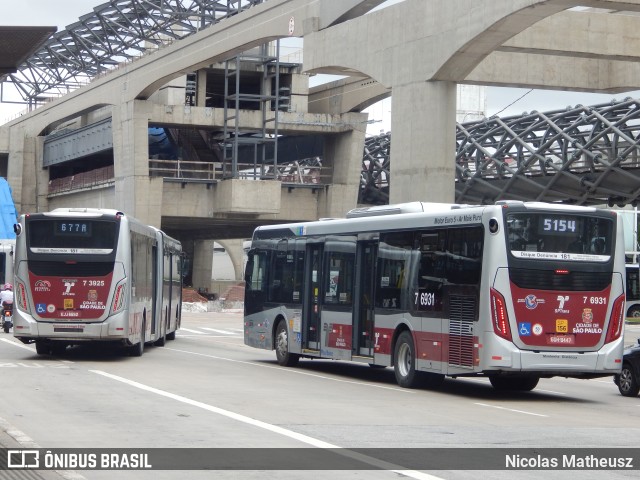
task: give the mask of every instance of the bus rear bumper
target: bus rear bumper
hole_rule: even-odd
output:
[[[88,323],[67,321],[51,322],[38,321],[17,311],[14,315],[14,336],[27,344],[31,340],[41,339],[66,340],[71,342],[96,341],[114,341],[127,338],[128,333],[125,327],[124,315],[120,314],[109,317],[105,321]]]
[[[622,363],[623,345],[623,340],[619,339],[604,346],[596,351],[587,352],[566,350],[562,351],[536,351],[520,350],[512,342],[501,342],[500,348],[493,349],[491,357],[487,358],[484,365],[483,371],[487,372],[538,373],[545,375],[574,376],[604,376],[616,374],[620,371]]]

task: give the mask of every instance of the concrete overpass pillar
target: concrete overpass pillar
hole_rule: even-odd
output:
[[[456,84],[452,82],[437,81],[416,83],[394,86],[392,92],[392,105],[391,128],[393,140],[391,147],[391,171],[392,185],[390,191],[390,203],[400,203],[412,201],[427,201],[453,203],[455,199],[455,166],[452,160],[455,156],[456,98]]]
[[[347,211],[356,207],[360,185],[360,175],[362,164],[362,155],[365,139],[367,114],[355,113],[342,114],[344,123],[349,123],[353,129],[340,134],[329,136],[325,142],[322,175],[332,174],[331,179],[321,178],[322,183],[327,181],[331,183],[318,203],[318,217],[344,217]]]
[[[211,286],[213,253],[214,241],[212,240],[194,240],[194,246],[192,276],[192,288],[209,290]]]
[[[243,239],[230,239],[228,240],[220,240],[217,242],[224,247],[232,262],[234,269],[234,279],[241,282],[244,278],[244,273],[243,269],[244,265],[244,258]]]
[[[162,203],[162,177],[149,178],[149,171],[148,128],[151,104],[141,100],[133,100],[114,107],[112,126],[113,141],[116,208],[146,223],[157,227],[161,227]]]
[[[206,107],[206,98],[207,76],[207,71],[204,69],[202,69],[197,72],[197,81],[196,83],[197,87],[196,98],[196,107]]]
[[[31,212],[40,212],[48,210],[48,199],[47,201],[49,175],[48,170],[43,169],[43,137],[38,137],[21,126],[9,128],[9,154],[6,179],[12,190],[12,195],[15,206],[19,214]]]
[[[29,156],[29,141],[23,128],[19,127],[14,127],[9,130],[9,153],[7,171],[7,181],[11,187],[15,206],[19,213],[25,213],[34,209],[33,201],[29,202],[29,197],[27,192],[23,190],[23,179],[28,177],[32,170],[28,167],[35,162],[35,158]],[[35,155],[34,151],[31,155]]]

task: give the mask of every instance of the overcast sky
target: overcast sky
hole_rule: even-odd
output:
[[[540,90],[519,89],[488,87],[487,92],[487,117],[498,113],[502,117],[516,115],[534,110],[543,112],[578,105],[595,105],[609,102],[613,99],[621,100],[627,97],[640,98],[640,91],[613,95],[593,94]],[[107,1],[95,0],[0,0],[0,25],[24,25],[55,26],[61,31],[68,25],[75,22],[80,16],[91,12],[94,7]],[[379,121],[369,126],[369,133],[377,133],[381,130],[389,130],[389,114],[391,107],[390,99],[369,108],[370,119]],[[0,123],[4,123],[7,117],[19,111],[24,110],[24,106],[16,106],[0,103]],[[401,0],[390,0],[390,4]]]

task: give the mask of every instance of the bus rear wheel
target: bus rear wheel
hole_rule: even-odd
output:
[[[130,355],[134,357],[140,357],[143,355],[145,343],[145,323],[143,322],[142,328],[140,336],[140,342],[132,346],[129,351]]]
[[[289,350],[287,326],[285,321],[280,321],[276,329],[275,342],[276,357],[279,365],[284,366],[295,366],[299,360],[299,355],[291,353]]]
[[[416,371],[416,359],[414,343],[410,331],[404,331],[399,336],[395,347],[394,356],[394,372],[398,385],[404,388],[415,388],[420,386],[421,380],[420,372]]]
[[[531,391],[536,387],[539,381],[539,377],[533,376],[512,376],[514,377],[506,376],[491,376],[489,379],[494,389],[501,391]]]
[[[163,323],[164,324],[164,328],[161,327],[161,335],[154,343],[155,346],[159,346],[161,347],[165,346],[167,338],[168,322],[165,315],[165,319]]]

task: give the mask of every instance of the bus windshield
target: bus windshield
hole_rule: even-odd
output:
[[[82,219],[76,218],[68,219],[34,219],[29,222],[28,236],[27,240],[30,251],[34,253],[48,253],[109,254],[113,252],[119,226],[118,222],[113,221]]]
[[[511,254],[519,258],[527,258],[607,262],[612,255],[613,219],[593,217],[563,213],[506,213],[506,231]]]

